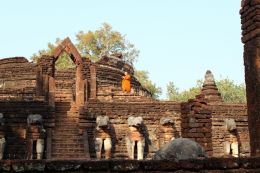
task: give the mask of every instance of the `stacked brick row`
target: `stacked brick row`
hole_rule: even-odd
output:
[[[251,153],[253,156],[260,155],[260,94],[259,96],[260,89],[260,79],[259,81],[260,75],[260,35],[260,0],[242,0],[242,7],[240,11],[242,28],[242,41],[244,44],[244,56],[245,76],[247,97],[248,117],[248,123],[250,134],[250,143]]]
[[[242,0],[242,6],[240,11],[242,28],[242,42],[245,43],[259,36],[260,32],[260,16],[259,18],[260,10],[260,1],[258,0]]]
[[[55,71],[55,80],[56,86],[55,97],[55,101],[57,102],[64,101],[66,102],[71,101],[75,101],[75,93],[76,95],[75,87],[76,79],[75,75],[76,73],[76,69],[67,69],[65,70],[60,70]]]
[[[90,66],[93,64],[89,58],[82,58],[83,66],[82,73],[84,77],[84,79],[88,79],[86,80],[90,81]]]
[[[187,138],[189,138],[199,143],[205,150],[209,156],[212,156],[212,128],[211,111],[210,111],[208,106],[204,100],[196,99],[192,99],[194,100],[190,100],[186,103],[182,103],[182,117],[181,121],[182,133],[182,137]]]
[[[170,117],[175,122],[174,127],[174,138],[177,138],[181,136],[180,117],[180,105],[176,103],[170,102],[147,102],[137,103],[131,102],[127,103],[121,102],[108,102],[90,101],[84,108],[84,109],[81,113],[79,123],[80,129],[87,130],[89,138],[90,152],[91,157],[95,158],[94,140],[95,120],[97,116],[101,115],[105,115],[109,117],[112,125],[112,132],[113,136],[112,140],[114,145],[112,152],[114,158],[128,158],[125,138],[128,131],[127,118],[130,116],[139,116],[143,117],[144,121],[144,125],[142,131],[145,137],[146,142],[145,153],[146,158],[151,158],[155,151],[159,150],[159,144],[160,130],[159,132],[160,121],[159,123],[161,117]]]
[[[41,69],[43,75],[45,75],[54,76],[55,66],[54,57],[52,56],[47,56],[46,55],[42,56],[38,61],[37,64]]]
[[[99,99],[104,100],[108,100],[124,98],[124,99],[128,96],[132,97],[132,94],[128,95],[123,93],[121,89],[122,76],[123,76],[125,71],[127,71],[131,76],[131,86],[133,89],[133,95],[143,96],[148,98],[152,96],[151,95],[149,91],[142,87],[140,83],[133,75],[134,72],[132,67],[126,63],[120,58],[116,57],[117,56],[107,57],[105,56],[100,60],[96,63],[97,73],[97,89],[98,87],[97,94]],[[135,97],[130,100],[135,100],[136,98]]]
[[[19,97],[21,99],[30,99],[35,96],[36,92],[37,74],[37,68],[36,64],[30,63],[29,64],[28,60],[23,57],[17,57],[13,58],[8,58],[0,60],[0,99],[5,100],[15,99]]]
[[[135,74],[134,73],[134,70],[132,66],[127,63],[122,59],[122,55],[120,54],[116,55],[112,55],[108,57],[109,56],[104,56],[95,64],[100,65],[109,66],[113,68],[118,69],[122,71],[126,71],[131,75]]]
[[[4,158],[9,159],[26,159],[27,157],[27,149],[26,147],[27,143],[27,139],[26,139],[28,131],[27,130],[27,118],[29,114],[41,114],[44,120],[44,125],[47,129],[53,126],[53,118],[49,112],[49,108],[48,103],[44,102],[32,101],[9,101],[7,102],[2,102],[0,103],[0,107],[1,113],[3,113],[5,121],[5,129],[6,147],[4,155]]]
[[[206,99],[208,103],[209,102],[211,103],[214,102],[212,103],[222,102],[221,94],[219,92],[215,82],[214,77],[211,71],[209,70],[208,69],[205,75],[205,78],[201,91],[200,95]]]
[[[56,102],[55,115],[55,127],[53,128],[52,145],[51,152],[52,150],[51,157],[53,159],[86,159],[84,152],[83,137],[78,132],[78,111],[77,107],[69,102]]]
[[[210,105],[210,108],[212,112],[212,136],[213,152],[213,156],[216,157],[222,157],[223,155],[224,147],[223,145],[225,141],[225,134],[227,133],[224,127],[224,120],[227,119],[234,119],[236,123],[238,142],[239,142],[239,146],[240,156],[242,157],[251,155],[250,154],[250,149],[248,125],[248,121],[246,105],[232,104],[218,104],[214,105]]]

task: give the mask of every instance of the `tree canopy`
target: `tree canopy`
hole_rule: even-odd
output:
[[[131,64],[137,60],[140,51],[135,48],[134,44],[130,43],[120,32],[116,31],[114,31],[110,25],[106,23],[104,23],[101,28],[95,31],[91,31],[85,32],[81,31],[76,34],[77,40],[78,42],[76,46],[82,55],[89,58],[93,60],[97,60],[103,55],[110,55],[116,53],[122,53],[123,55],[124,60],[130,63]]]
[[[158,99],[162,92],[162,89],[161,88],[156,86],[156,84],[152,82],[149,78],[149,72],[141,70],[135,70],[135,74],[134,74],[137,79],[142,85],[144,87],[152,93],[153,98]]]
[[[102,23],[104,24],[98,29],[94,31],[89,31],[85,32],[80,30],[76,35],[77,41],[75,45],[83,57],[89,57],[92,61],[96,61],[102,57],[102,55],[109,55],[119,53],[123,53],[123,58],[127,63],[133,64],[137,59],[140,51],[136,49],[134,45],[127,40],[124,35],[117,31],[114,31],[110,25],[106,23]],[[48,43],[48,48],[40,50],[35,54],[30,58],[35,62],[43,55],[52,55],[54,50],[62,40],[59,38],[57,38],[55,43]],[[62,60],[61,63],[62,66],[67,63],[69,63],[67,60]],[[58,64],[58,68],[62,68]],[[65,53],[64,56],[68,56]],[[60,58],[65,59],[65,57]]]
[[[216,80],[216,84],[218,88],[219,92],[220,92],[224,102],[229,103],[246,103],[246,97],[245,84],[235,84],[234,81],[227,78],[219,80]],[[203,83],[202,80],[198,80],[196,86],[184,91],[179,91],[179,88],[176,87],[173,82],[169,82],[167,86],[167,99],[170,100],[174,101],[183,102],[187,101],[189,99],[195,98],[195,96],[199,94]]]

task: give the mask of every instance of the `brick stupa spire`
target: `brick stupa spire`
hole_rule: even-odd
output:
[[[222,102],[222,98],[220,93],[219,92],[215,82],[214,77],[211,71],[209,70],[208,69],[205,75],[205,79],[201,90],[201,95],[204,95],[205,99],[206,99],[210,102]]]

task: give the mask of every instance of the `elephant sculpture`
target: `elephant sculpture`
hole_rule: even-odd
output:
[[[234,119],[225,119],[224,122],[225,136],[224,134],[225,140],[223,143],[224,153],[226,155],[232,155],[234,157],[238,157],[239,153],[239,149],[238,138],[236,123]]]
[[[164,145],[168,142],[174,139],[174,130],[173,128],[174,122],[171,118],[167,117],[162,117],[160,120],[160,129],[159,127],[160,131],[159,135],[160,143],[159,147],[160,147]]]
[[[109,117],[107,116],[98,116],[96,119],[95,139],[95,145],[96,155],[97,159],[101,159],[102,157],[102,146],[104,146],[105,153],[105,157],[106,159],[110,159],[111,155],[112,142],[110,132],[110,124]]]
[[[33,127],[38,127],[30,132],[35,134],[33,136],[32,134],[29,140],[33,141],[31,142],[32,144],[34,140],[36,143],[36,148],[35,148],[37,155],[36,159],[43,159],[44,147],[44,140],[46,131],[43,126],[43,120],[41,115],[37,114],[30,114],[27,118],[27,124],[29,129],[33,129]],[[28,157],[31,159],[33,158],[33,154],[32,154]],[[33,150],[32,146],[31,145],[31,150]]]
[[[141,117],[134,117],[130,116],[128,119],[128,123],[129,129],[128,133],[126,137],[126,144],[128,152],[129,158],[131,159],[135,159],[135,154],[134,156],[135,150],[135,146],[137,149],[137,160],[142,160],[144,157],[144,155],[145,139],[142,133],[143,118]]]

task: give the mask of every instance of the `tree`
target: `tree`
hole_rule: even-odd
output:
[[[110,25],[106,23],[103,23],[102,27],[101,27],[95,31],[86,31],[88,32],[79,31],[76,35],[77,41],[75,45],[83,57],[89,57],[92,61],[96,61],[104,55],[109,55],[117,53],[122,53],[124,60],[132,65],[137,59],[140,51],[136,49],[134,45],[127,40],[125,38],[120,32],[114,31]],[[59,38],[57,38],[55,43],[48,43],[48,49],[43,49],[39,51],[31,57],[32,61],[35,62],[43,55],[52,55],[53,52],[62,40]],[[58,62],[56,67],[61,68],[69,66],[69,67],[74,64],[69,59],[67,54],[63,54],[59,63]]]
[[[138,81],[140,81],[141,85],[147,89],[147,90],[151,92],[153,98],[158,99],[162,92],[162,89],[161,88],[156,86],[156,84],[152,82],[149,78],[149,73],[147,71],[139,70],[140,71],[136,70],[135,69],[135,74],[134,74]]]
[[[136,61],[139,54],[139,50],[136,49],[133,44],[132,44],[127,40],[125,38],[120,32],[112,30],[112,28],[109,24],[105,23],[103,23],[102,27],[95,31],[91,31],[85,32],[81,31],[76,35],[78,43],[76,46],[82,55],[90,58],[95,61],[99,59],[102,55],[110,55],[116,53],[122,53],[123,55],[124,60],[130,63],[131,64]]]
[[[180,89],[176,87],[173,82],[169,82],[167,85],[167,96],[168,100],[174,101],[183,102],[187,101],[188,99],[195,98],[196,95],[198,95],[201,89],[201,80],[198,80],[196,86],[184,91],[180,92],[179,90]]]
[[[246,103],[246,99],[245,84],[240,84],[238,85],[234,83],[235,82],[227,78],[226,79],[216,80],[216,84],[218,88],[219,92],[220,92],[224,102],[229,103]],[[198,80],[196,86],[184,91],[180,92],[179,93],[179,89],[175,86],[173,82],[169,82],[167,86],[167,96],[168,100],[183,102],[193,98],[200,93],[201,88],[202,84],[202,80]]]
[[[40,57],[44,55],[48,55],[50,56],[54,54],[55,49],[62,41],[61,39],[57,38],[54,44],[52,43],[48,43],[48,48],[46,49],[39,50],[38,53],[33,54],[31,58],[33,62],[37,62]],[[75,66],[74,62],[71,59],[65,52],[61,54],[59,59],[56,61],[55,65],[57,69],[71,68]]]
[[[246,103],[246,95],[245,84],[243,83],[238,85],[234,83],[234,81],[227,78],[225,79],[221,79],[223,80],[216,81],[216,84],[222,97],[225,102],[230,103]]]

